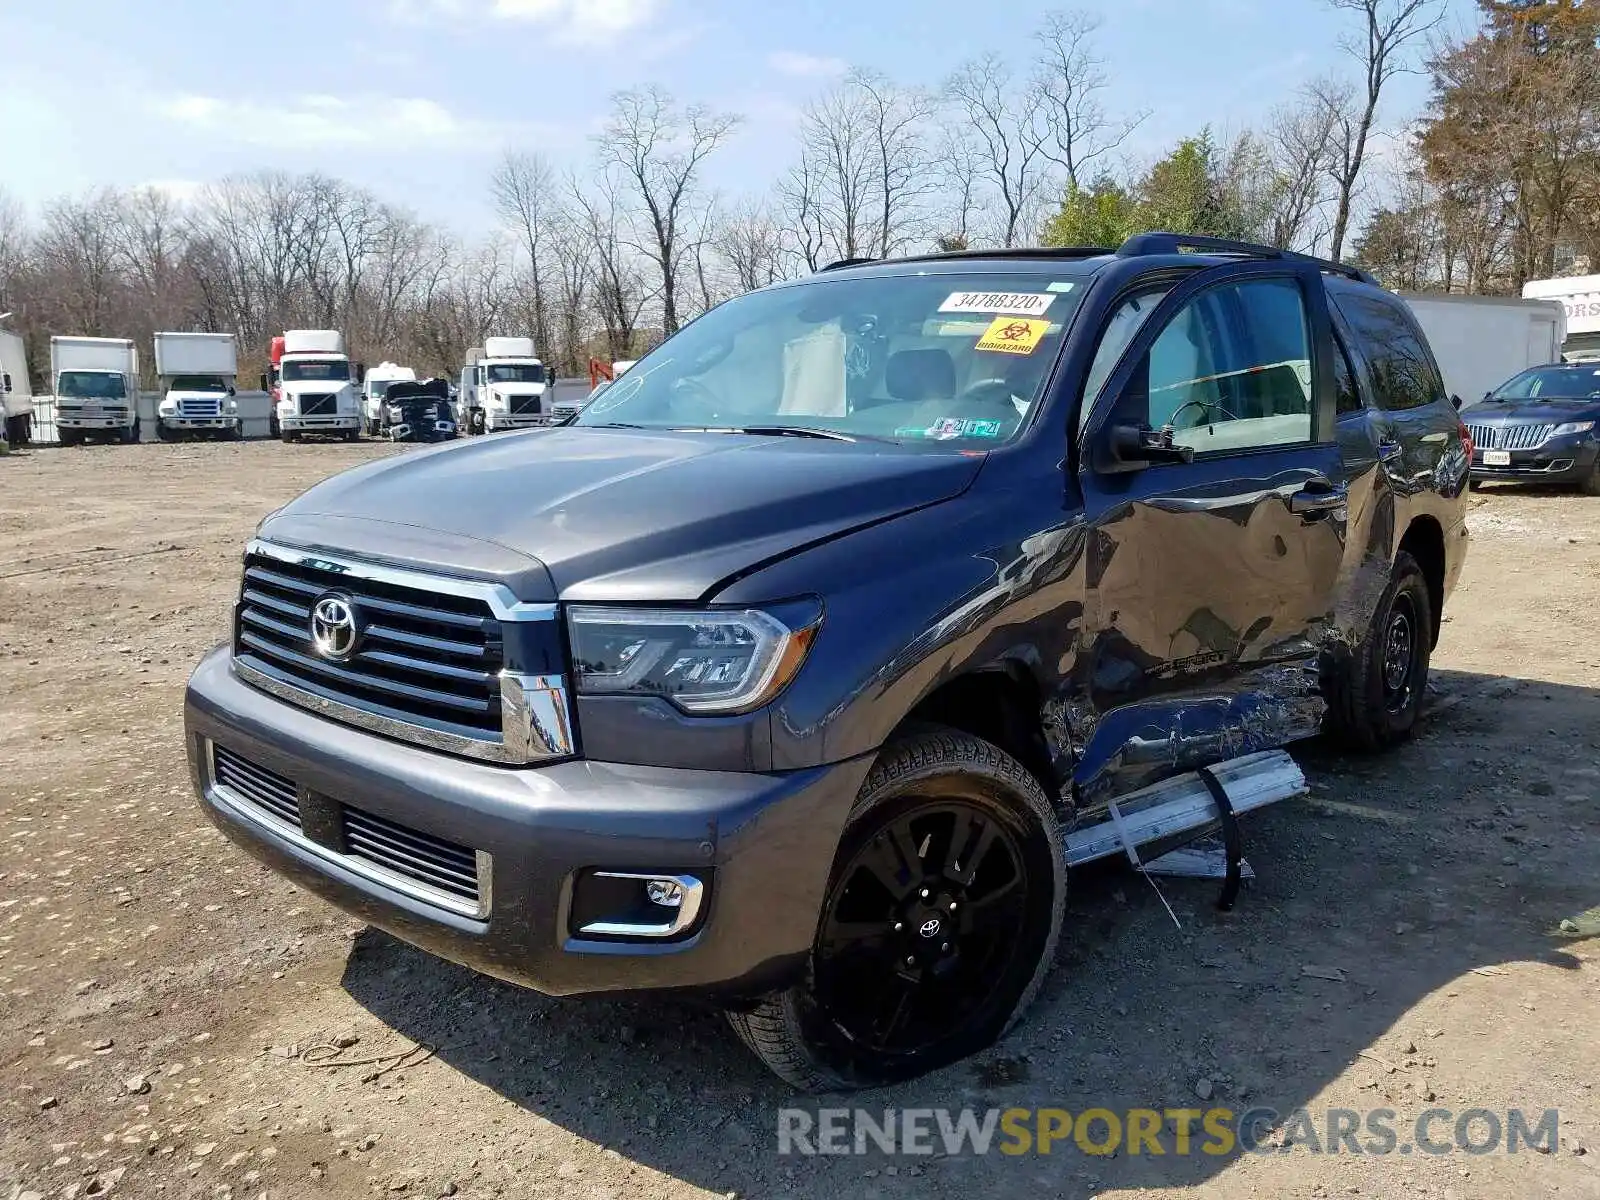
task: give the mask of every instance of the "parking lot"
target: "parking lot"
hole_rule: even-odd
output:
[[[182,687],[192,664],[222,636],[244,542],[260,517],[334,470],[404,450],[385,444],[242,443],[39,448],[0,461],[0,1197],[231,1196],[791,1197],[1542,1196],[1600,1196],[1600,953],[1600,499],[1508,488],[1476,493],[1471,505],[1474,542],[1435,657],[1430,719],[1416,742],[1383,759],[1341,759],[1314,743],[1296,748],[1313,794],[1249,819],[1246,854],[1260,876],[1231,915],[1214,912],[1212,883],[1163,881],[1181,931],[1148,881],[1115,869],[1077,875],[1056,969],[1026,1021],[1001,1045],[948,1071],[851,1101],[867,1108],[1230,1108],[1396,1110],[1402,1124],[1426,1109],[1560,1110],[1560,1146],[1554,1153],[1406,1154],[1089,1155],[1064,1142],[1049,1155],[779,1156],[776,1113],[797,1102],[750,1057],[717,1015],[660,999],[552,1000],[476,976],[360,926],[243,857],[199,815],[182,749]]]

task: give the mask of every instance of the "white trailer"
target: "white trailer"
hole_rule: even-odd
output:
[[[1448,394],[1461,398],[1463,408],[1469,408],[1525,368],[1559,361],[1567,325],[1561,304],[1546,300],[1443,294],[1402,294],[1426,336],[1442,373]]]
[[[483,346],[470,349],[461,372],[457,402],[457,423],[471,434],[549,425],[556,419],[546,398],[549,382],[544,366],[536,355],[533,339],[525,337],[488,337]]]
[[[357,388],[366,374],[361,364],[352,364],[346,353],[341,332],[330,330],[288,330],[284,335],[284,350],[279,362],[277,426],[283,442],[298,441],[305,433],[333,433],[348,441],[358,439],[362,423],[361,403]]]
[[[180,332],[156,332],[153,337],[156,369],[161,393],[157,410],[157,435],[167,441],[181,433],[198,432],[234,440],[242,436],[236,396],[237,348],[233,335],[224,333]]]
[[[1528,281],[1523,287],[1524,298],[1554,301],[1563,307],[1566,320],[1566,334],[1562,356],[1568,360],[1590,361],[1600,357],[1600,275],[1579,276]]]
[[[27,445],[32,437],[34,407],[24,342],[21,335],[0,328],[0,408],[4,412],[3,437],[8,444],[15,447]]]
[[[95,434],[105,434],[129,443],[139,441],[138,397],[139,375],[137,348],[131,339],[91,337],[55,336],[51,337],[51,370],[55,400],[55,421],[61,445],[74,445]]]
[[[389,385],[398,382],[415,382],[417,377],[414,369],[386,361],[367,371],[362,388],[363,417],[367,435],[375,437],[379,435],[383,417],[384,402]]]

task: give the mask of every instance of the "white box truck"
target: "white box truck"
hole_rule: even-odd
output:
[[[236,397],[237,347],[233,335],[224,333],[182,332],[158,332],[153,335],[155,362],[161,394],[157,410],[157,435],[163,441],[191,432],[235,440],[242,435]]]
[[[1548,300],[1444,294],[1402,294],[1426,335],[1442,373],[1448,394],[1460,397],[1463,408],[1469,408],[1525,368],[1560,361],[1567,323],[1561,304]]]
[[[3,410],[4,421],[3,430],[4,440],[12,447],[26,446],[31,440],[34,408],[24,342],[21,336],[8,330],[0,329],[0,406]]]
[[[137,406],[139,379],[138,356],[134,341],[124,338],[53,336],[51,340],[51,369],[55,399],[55,421],[61,445],[75,445],[94,435],[105,435],[127,442],[137,442],[140,436]]]
[[[469,349],[461,374],[457,402],[457,424],[472,434],[550,425],[555,419],[546,400],[548,381],[543,363],[536,357],[533,339],[525,337],[488,337],[482,346]]]
[[[386,361],[367,371],[362,387],[362,399],[364,426],[367,434],[374,437],[379,436],[383,419],[384,404],[389,385],[398,382],[415,382],[417,378],[414,369]]]
[[[358,439],[363,421],[358,387],[366,374],[361,364],[352,364],[346,353],[342,333],[331,330],[287,330],[284,335],[283,352],[279,362],[277,425],[283,442],[299,441],[305,433],[336,434],[348,442]]]
[[[1563,347],[1563,358],[1573,361],[1592,361],[1600,358],[1600,275],[1588,275],[1527,281],[1523,287],[1523,298],[1553,301],[1562,305],[1566,320],[1566,336]]]

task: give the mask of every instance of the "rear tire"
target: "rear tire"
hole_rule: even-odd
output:
[[[1331,675],[1324,729],[1331,738],[1350,748],[1368,752],[1384,751],[1411,738],[1426,695],[1434,618],[1431,596],[1420,565],[1404,550],[1397,555],[1389,585],[1382,596],[1365,639]]]
[[[298,442],[301,436],[299,432],[288,430],[282,430],[280,435],[283,443],[288,444]]]
[[[72,429],[61,429],[58,434],[59,442],[62,447],[68,447],[80,445],[84,438],[80,431]]]
[[[863,785],[841,838],[805,975],[797,984],[727,1016],[735,1031],[768,1068],[795,1087],[807,1091],[851,1089],[909,1079],[959,1060],[991,1044],[1014,1025],[1037,993],[1053,962],[1063,916],[1067,874],[1058,820],[1040,784],[1019,762],[988,742],[954,730],[931,729],[887,746]]]

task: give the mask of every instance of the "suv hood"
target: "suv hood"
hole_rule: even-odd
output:
[[[260,535],[285,544],[498,579],[525,600],[690,601],[709,598],[720,586],[755,567],[855,529],[958,496],[974,480],[985,458],[981,455],[897,451],[867,442],[850,444],[777,437],[652,432],[566,427],[491,438],[371,463],[323,482],[267,519]]]
[[[1582,398],[1566,400],[1486,400],[1466,410],[1462,420],[1487,424],[1560,423],[1600,418],[1600,398]]]

